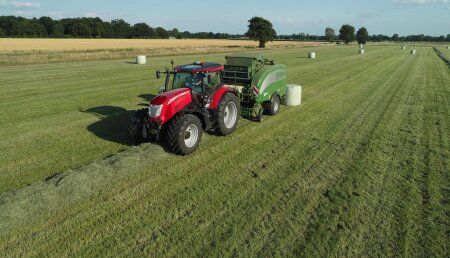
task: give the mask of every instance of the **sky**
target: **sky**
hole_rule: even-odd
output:
[[[153,27],[162,27],[168,29],[177,28],[181,31],[199,32],[204,31],[221,32],[235,34],[242,34],[246,32],[249,19],[254,16],[261,16],[271,21],[278,34],[290,34],[302,32],[315,35],[323,35],[325,29],[328,25],[338,31],[341,25],[350,24],[357,29],[363,26],[367,28],[370,34],[379,34],[390,35],[397,33],[401,35],[422,34],[436,36],[450,34],[450,0],[340,0],[317,0],[313,1],[297,0],[241,0],[207,1],[190,0],[186,1],[118,0],[22,0],[0,0],[0,15],[12,15],[30,18],[34,17],[49,16],[55,19],[71,17],[98,17],[108,21],[121,18],[132,24],[140,22],[144,22]]]

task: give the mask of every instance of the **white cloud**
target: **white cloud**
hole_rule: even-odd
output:
[[[32,11],[26,10],[18,10],[13,12],[15,13],[13,14],[21,16],[22,15],[32,15],[33,13]]]
[[[15,7],[18,8],[39,8],[41,6],[40,3],[36,2],[27,2],[15,1],[11,1],[10,4]]]
[[[359,18],[368,19],[375,18],[379,18],[385,15],[385,12],[374,10],[368,10],[360,12],[359,11],[358,16]]]
[[[393,0],[394,3],[399,4],[416,4],[420,5],[431,4],[448,4],[450,0]]]
[[[96,13],[94,13],[88,12],[90,13],[85,13],[84,16],[89,18],[93,18],[100,17],[100,15]]]
[[[289,18],[282,18],[284,19],[278,19],[273,22],[281,25],[300,25],[305,23],[306,21],[305,19]]]
[[[8,8],[17,9],[33,9],[40,8],[41,4],[38,2],[30,2],[16,1],[12,1],[0,0],[0,6]]]
[[[63,11],[50,11],[45,15],[47,15],[54,18],[61,19],[66,18],[70,15],[69,14]]]

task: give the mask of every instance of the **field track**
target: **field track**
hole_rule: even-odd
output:
[[[266,118],[262,124],[241,119],[237,132],[228,137],[205,136],[198,152],[188,157],[175,156],[165,152],[161,146],[149,143],[138,147],[128,147],[125,133],[127,118],[141,103],[145,105],[162,82],[154,79],[153,70],[168,65],[169,57],[153,58],[148,66],[136,66],[124,60],[1,67],[0,104],[2,126],[0,130],[0,234],[0,253],[6,256],[176,256],[266,256],[445,257],[450,253],[450,172],[450,70],[431,48],[420,47],[416,56],[395,47],[368,47],[365,55],[357,55],[356,47],[317,48],[317,60],[306,59],[308,49],[269,50],[266,55],[288,66],[289,82],[304,85],[302,107],[282,107],[280,115]],[[223,53],[204,56],[182,56],[175,58],[178,64],[200,59],[223,62]]]

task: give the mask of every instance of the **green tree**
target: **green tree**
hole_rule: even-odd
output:
[[[114,32],[116,38],[127,38],[130,36],[131,32],[131,27],[128,23],[121,19],[117,19],[111,21],[112,28]]]
[[[168,33],[165,29],[161,27],[157,27],[156,29],[157,37],[160,38],[164,39],[168,38]]]
[[[299,39],[301,40],[305,40],[306,38],[306,34],[302,32],[300,33],[299,34]]]
[[[104,27],[103,22],[95,22],[93,28],[93,36],[96,38],[102,38],[104,34]]]
[[[325,39],[329,41],[334,41],[336,38],[336,34],[334,29],[330,27],[327,27],[325,30]]]
[[[64,25],[60,22],[55,22],[53,25],[52,30],[52,34],[50,36],[54,38],[60,38],[64,37]]]
[[[339,34],[339,39],[344,41],[347,44],[355,40],[355,29],[353,26],[346,24],[347,25],[343,25],[339,31],[340,35]]]
[[[0,38],[5,38],[7,36],[3,29],[0,27]]]
[[[366,44],[367,40],[369,39],[369,35],[367,29],[364,27],[360,28],[357,32],[356,36],[357,38],[358,44]]]
[[[74,24],[73,29],[73,36],[76,37],[86,38],[90,38],[92,34],[92,30],[86,23],[82,22],[78,22]]]
[[[249,38],[259,42],[259,47],[261,48],[265,48],[266,42],[271,41],[276,38],[277,35],[275,30],[274,30],[271,22],[261,17],[254,17],[249,20],[248,30],[245,35],[249,37]]]
[[[390,39],[393,41],[398,41],[399,39],[399,35],[397,34],[393,34],[392,38]]]
[[[154,37],[154,33],[155,34],[153,30],[150,26],[145,23],[138,23],[132,26],[132,37],[135,38],[149,38]]]
[[[96,38],[102,38],[105,33],[105,28],[104,24],[106,24],[98,17],[94,18],[93,18],[91,22],[92,23],[91,27],[92,26],[93,35],[92,36]]]
[[[42,16],[44,17],[39,18],[39,22],[43,25],[47,33],[47,35],[51,35],[53,34],[53,30],[54,22],[52,18],[46,16]]]
[[[175,28],[168,32],[169,34],[169,36],[177,38],[179,38],[179,33],[180,33],[178,29],[176,28]]]

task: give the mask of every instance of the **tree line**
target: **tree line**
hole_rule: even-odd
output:
[[[241,37],[241,35],[236,35],[224,33],[203,32],[193,33],[187,31],[181,32],[177,29],[167,30],[161,27],[154,28],[145,23],[137,23],[132,25],[121,19],[116,19],[109,22],[104,21],[100,18],[67,18],[59,20],[55,20],[46,16],[38,18],[27,19],[27,18],[12,16],[0,16],[0,37],[23,38],[118,38],[129,39],[133,38],[156,39],[165,39],[170,37],[181,38],[216,39],[224,39]]]
[[[27,18],[12,16],[0,16],[0,38],[4,37],[19,38],[130,38],[163,39],[171,37],[178,38],[215,39],[221,39],[249,37],[253,39],[258,36],[264,38],[264,43],[276,39],[282,40],[317,41],[330,41],[341,40],[348,43],[357,39],[365,41],[419,41],[450,42],[450,33],[446,36],[430,36],[422,34],[418,35],[400,36],[397,34],[390,36],[380,34],[371,36],[363,26],[355,35],[355,28],[350,25],[343,25],[340,30],[338,36],[333,28],[327,27],[324,35],[313,35],[302,33],[296,33],[289,35],[277,35],[270,22],[260,17],[253,17],[249,22],[252,27],[245,35],[236,34],[205,32],[192,33],[188,31],[181,32],[177,29],[167,30],[161,27],[152,27],[145,23],[137,23],[132,25],[121,19],[116,19],[109,22],[104,21],[100,18],[68,18],[57,20],[45,16],[38,18],[27,19]],[[261,34],[249,33],[259,27]]]
[[[313,35],[302,33],[295,34],[289,35],[279,35],[278,39],[307,41],[311,40],[326,41],[330,41],[341,40],[346,42],[346,39],[349,39],[348,43],[357,39],[357,34],[355,34],[355,28],[350,25],[343,25],[344,29],[344,34],[341,33],[337,35],[334,29],[330,27],[326,27],[324,35]],[[392,41],[396,42],[401,41],[412,41],[435,42],[450,42],[450,33],[446,36],[443,35],[439,36],[431,36],[422,34],[416,35],[400,36],[397,33],[390,36],[378,34],[369,35],[366,28],[362,27],[360,30],[360,39],[362,35],[362,37],[367,41],[379,42],[384,41]]]

